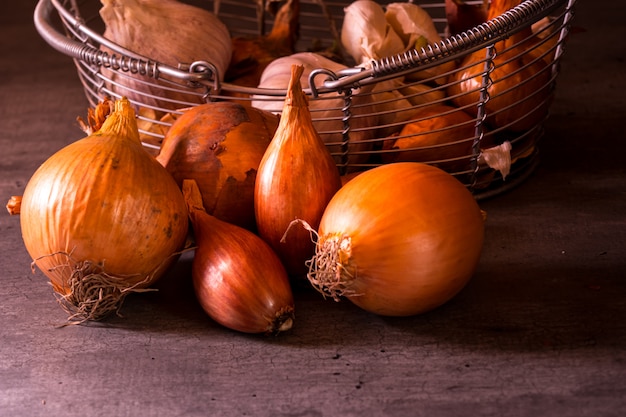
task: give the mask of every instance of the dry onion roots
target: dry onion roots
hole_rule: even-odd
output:
[[[68,314],[67,324],[79,324],[89,321],[99,321],[113,313],[121,317],[120,310],[126,296],[134,292],[141,292],[154,291],[156,289],[140,288],[151,279],[148,275],[144,280],[131,285],[127,281],[128,277],[118,277],[108,274],[103,265],[88,260],[80,261],[73,260],[69,253],[57,253],[46,256],[62,256],[67,258],[67,264],[60,263],[52,268],[66,270],[62,273],[68,277],[66,282],[67,288],[60,290],[55,289],[54,293],[60,305]],[[34,272],[36,265],[35,260],[30,266]]]

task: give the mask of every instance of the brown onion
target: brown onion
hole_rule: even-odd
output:
[[[184,179],[194,179],[201,191],[204,205],[208,213],[220,219],[251,230],[256,230],[254,207],[254,190],[257,171],[261,160],[278,126],[278,116],[262,110],[231,102],[211,102],[188,109],[174,121],[164,138],[159,154],[156,158],[170,173],[180,186]]]
[[[119,309],[124,298],[128,293],[148,287],[158,279],[176,259],[185,242],[188,230],[187,210],[181,191],[167,171],[145,151],[140,142],[134,112],[128,100],[120,99],[98,131],[65,147],[47,159],[32,176],[25,189],[20,210],[22,234],[25,246],[37,267],[48,277],[63,306],[72,313],[70,319],[97,320]]]
[[[307,98],[301,88],[300,80],[304,67],[297,65],[292,65],[292,75],[278,128],[260,163],[255,186],[254,202],[258,233],[278,254],[290,275],[302,275],[306,273],[305,261],[312,255],[315,248],[307,231],[297,228],[285,234],[294,218],[301,219],[316,227],[328,202],[341,185],[339,171],[334,161],[319,135],[314,128],[308,106]]]
[[[202,307],[211,318],[222,325],[231,329],[248,333],[276,333],[290,329],[294,320],[294,303],[288,276],[278,257],[262,239],[246,229],[224,222],[209,214],[204,210],[199,189],[194,180],[183,180],[183,191],[187,204],[197,246],[192,263],[192,274],[194,290]]]
[[[319,225],[316,255],[312,258],[308,277],[313,286],[323,294],[339,301],[342,296],[367,311],[386,316],[408,316],[428,311],[445,303],[462,289],[474,273],[481,253],[484,235],[483,216],[473,196],[457,179],[438,168],[420,163],[405,162],[383,165],[361,173],[346,183],[329,202]]]

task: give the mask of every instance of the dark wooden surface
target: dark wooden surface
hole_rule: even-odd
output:
[[[455,299],[431,313],[409,318],[381,318],[362,311],[348,303],[324,300],[310,289],[296,291],[297,317],[293,330],[278,337],[249,336],[227,330],[210,321],[196,304],[189,282],[189,259],[184,257],[173,272],[159,284],[160,292],[129,296],[120,317],[98,324],[57,328],[67,316],[56,303],[49,285],[40,272],[33,273],[20,236],[19,217],[0,216],[0,416],[316,416],[622,416],[626,407],[626,239],[625,101],[623,8],[620,1],[579,1],[574,32],[568,46],[538,169],[522,186],[480,204],[488,213],[486,244],[476,276]],[[86,104],[71,61],[50,48],[35,32],[31,19],[35,1],[8,2],[0,18],[0,198],[20,195],[34,170],[54,151],[83,136],[73,119],[86,114]]]

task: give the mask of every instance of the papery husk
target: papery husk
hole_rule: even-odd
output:
[[[344,9],[344,18],[341,31],[341,40],[344,48],[354,60],[357,65],[368,66],[371,60],[377,60],[400,53],[405,49],[405,44],[386,19],[383,7],[375,1],[369,0],[356,0]]]
[[[7,211],[8,211],[10,215],[16,215],[20,213],[21,209],[22,196],[11,196],[6,205]]]
[[[250,230],[256,230],[253,198],[256,176],[259,164],[278,126],[279,120],[278,116],[272,113],[231,101],[221,101],[202,104],[187,110],[177,118],[165,136],[156,159],[164,166],[181,187],[184,180],[194,180],[202,194],[203,202],[207,212],[219,219]]]
[[[225,81],[239,86],[258,87],[263,71],[275,59],[295,53],[295,46],[299,35],[300,0],[286,0],[279,9],[275,16],[273,26],[269,34],[257,36],[239,36],[232,39],[233,51],[230,63],[225,77]],[[247,97],[248,94],[233,94]]]
[[[493,169],[500,172],[502,179],[505,180],[510,171],[512,163],[511,156],[511,152],[512,146],[510,142],[506,141],[504,143],[482,150],[480,157],[480,160]]]
[[[413,49],[419,50],[442,40],[434,24],[432,18],[426,10],[414,3],[403,2],[389,3],[385,8],[385,17],[387,21],[402,40],[404,45],[403,52]],[[448,74],[455,69],[456,65],[452,60],[424,70],[411,73],[405,78],[416,80],[434,78],[435,83],[442,85],[446,83]]]
[[[105,24],[104,37],[120,46],[149,59],[175,68],[187,66],[197,61],[206,61],[215,66],[217,73],[212,76],[222,82],[231,58],[232,48],[230,34],[226,26],[212,13],[202,8],[174,0],[100,0],[103,6],[99,12]],[[210,90],[205,86],[194,87],[182,85],[182,81],[161,73],[158,80],[151,77],[138,74],[123,74],[114,72],[103,66],[101,71],[104,76],[109,78],[113,81],[106,86],[117,95],[124,96],[137,103],[169,110],[173,110],[208,101],[204,95]],[[101,46],[102,50],[112,53],[107,47]],[[175,89],[163,89],[167,86]]]

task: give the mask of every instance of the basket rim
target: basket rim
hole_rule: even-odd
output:
[[[570,8],[576,0],[524,0],[523,2],[493,19],[458,34],[452,35],[429,45],[377,60],[371,60],[368,67],[357,66],[334,72],[325,68],[314,69],[309,78],[309,87],[304,89],[307,94],[314,95],[335,92],[390,79],[433,67],[455,59],[459,56],[487,48],[549,15],[555,10],[567,3]],[[197,61],[182,68],[176,68],[129,50],[105,38],[90,28],[63,6],[60,0],[38,0],[34,14],[34,23],[37,31],[48,44],[60,52],[72,58],[102,67],[121,66],[158,80],[162,74],[191,85],[208,87],[213,91],[220,91],[225,85],[231,91],[253,95],[284,96],[287,90],[247,87],[220,81],[216,68],[211,62]],[[111,55],[91,45],[72,39],[55,28],[51,21],[51,14],[53,9],[78,32],[115,52]],[[328,76],[319,86],[313,81],[321,73]]]

